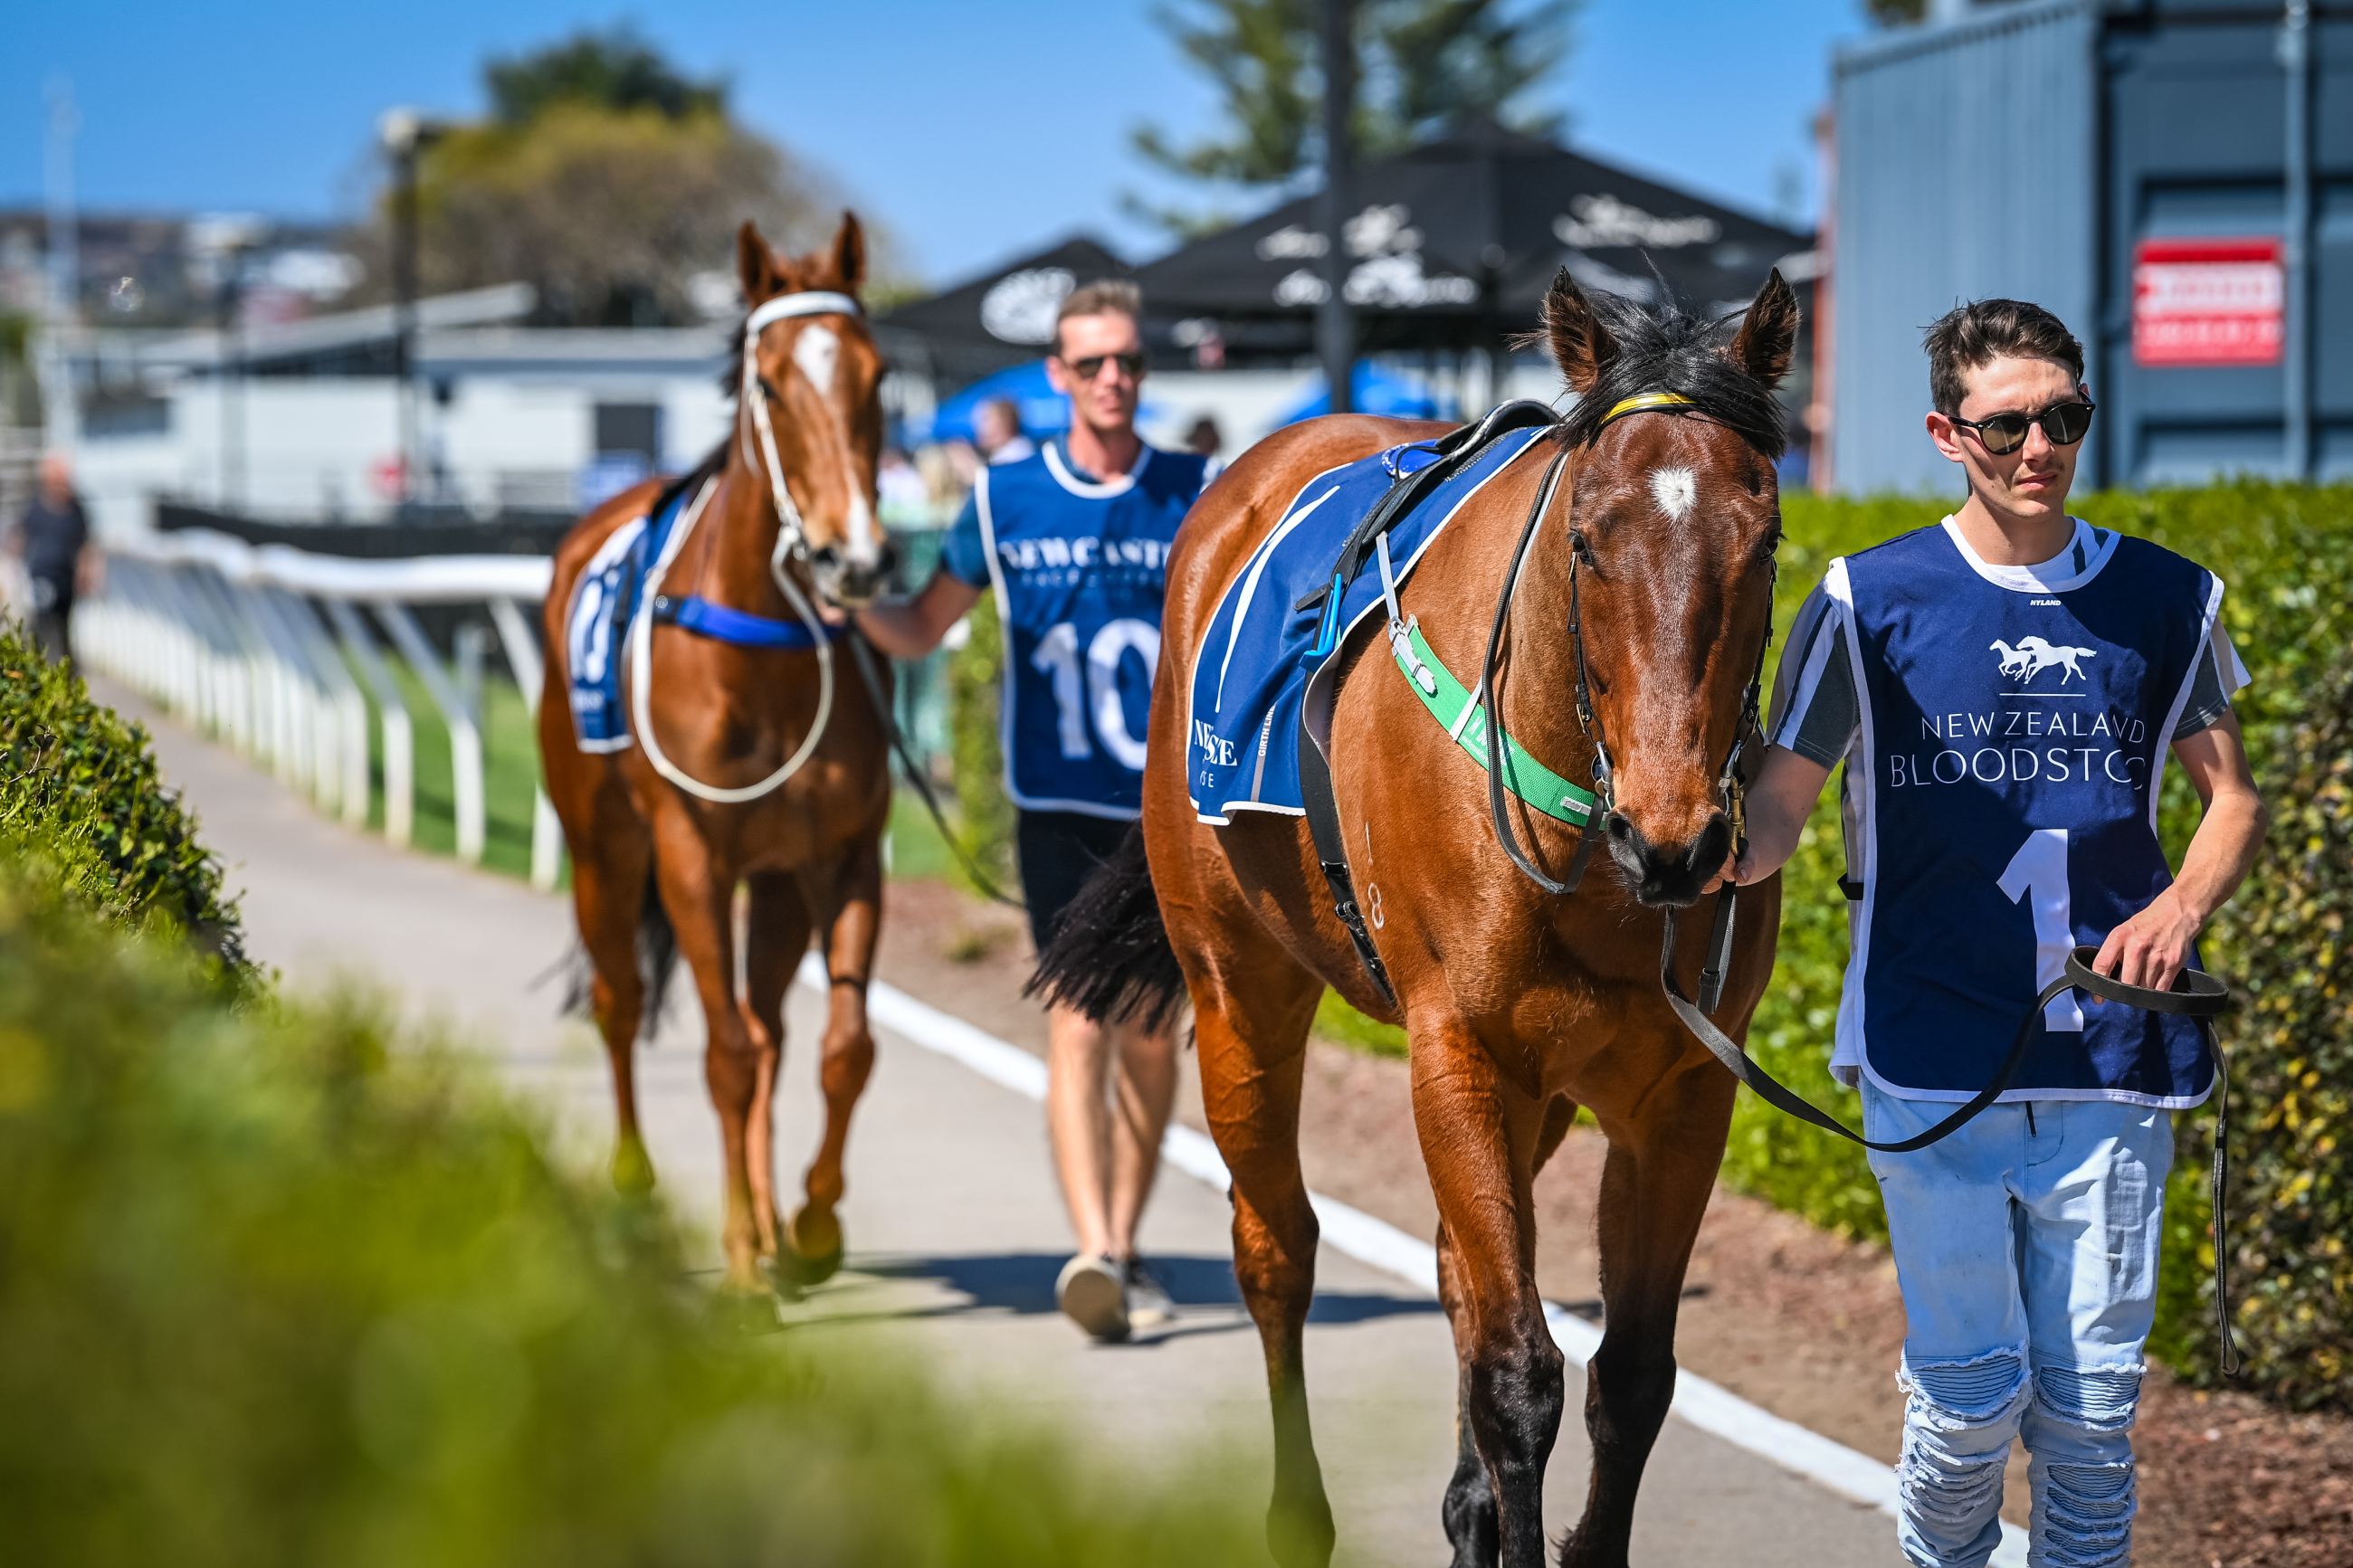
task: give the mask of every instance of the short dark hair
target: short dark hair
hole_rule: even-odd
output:
[[[1141,324],[1142,297],[1138,286],[1125,279],[1107,279],[1092,281],[1072,290],[1060,304],[1054,324],[1052,339],[1054,353],[1059,355],[1061,348],[1060,330],[1062,321],[1072,317],[1115,313],[1124,314]]]
[[[2077,384],[2084,380],[2084,358],[2081,343],[2055,315],[2036,304],[2007,299],[1989,299],[1965,303],[1944,314],[1926,330],[1923,342],[1930,364],[1930,388],[1934,408],[1948,416],[1957,415],[1966,394],[1964,374],[2000,357],[2048,359],[2067,365]]]

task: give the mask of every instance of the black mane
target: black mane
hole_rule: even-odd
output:
[[[1574,445],[1590,445],[1599,436],[1610,409],[1626,398],[1648,393],[1668,392],[1691,399],[1694,413],[1736,430],[1767,458],[1778,461],[1787,447],[1787,429],[1781,407],[1773,392],[1735,363],[1725,353],[1739,316],[1710,320],[1686,312],[1662,290],[1662,303],[1651,309],[1620,296],[1597,290],[1586,295],[1595,321],[1613,339],[1616,350],[1591,387],[1581,395],[1562,426],[1565,437]]]

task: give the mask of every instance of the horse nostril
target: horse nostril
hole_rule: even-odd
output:
[[[1612,811],[1605,819],[1605,829],[1612,838],[1621,843],[1630,841],[1633,831],[1630,819],[1621,813]]]

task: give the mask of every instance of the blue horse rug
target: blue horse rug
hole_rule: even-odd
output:
[[[1300,491],[1220,601],[1210,620],[1196,665],[1190,696],[1187,766],[1190,798],[1200,821],[1221,826],[1237,809],[1304,815],[1296,741],[1311,681],[1384,600],[1383,570],[1367,566],[1350,580],[1335,581],[1336,563],[1352,534],[1398,481],[1440,460],[1437,444],[1424,441],[1394,447],[1319,474]],[[1505,429],[1440,481],[1386,532],[1387,572],[1399,586],[1469,498],[1503,471],[1552,426],[1547,423]]]
[[[640,605],[647,576],[678,552],[693,521],[680,522],[702,489],[703,473],[679,479],[658,497],[649,516],[628,521],[603,542],[575,584],[565,623],[566,673],[577,744],[582,752],[610,752],[627,749],[633,742],[629,711],[621,691],[624,655],[640,616],[737,646],[787,650],[815,648],[821,635],[799,620],[778,620],[728,607],[696,595],[662,592],[648,605]],[[843,631],[827,626],[822,640],[836,641]]]

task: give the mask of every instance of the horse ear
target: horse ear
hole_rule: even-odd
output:
[[[1797,295],[1777,268],[1773,269],[1748,308],[1731,346],[1731,358],[1751,376],[1768,387],[1776,386],[1786,374],[1791,363],[1800,314]]]
[[[860,224],[853,212],[845,210],[832,248],[831,268],[842,290],[854,296],[859,292],[865,279],[867,258],[866,246]]]
[[[783,290],[785,279],[780,267],[754,222],[747,219],[741,226],[738,236],[738,258],[739,279],[747,304],[756,305]]]
[[[1590,390],[1617,350],[1615,340],[1598,317],[1586,295],[1565,268],[1558,271],[1540,309],[1540,319],[1546,340],[1570,389],[1580,395]]]

